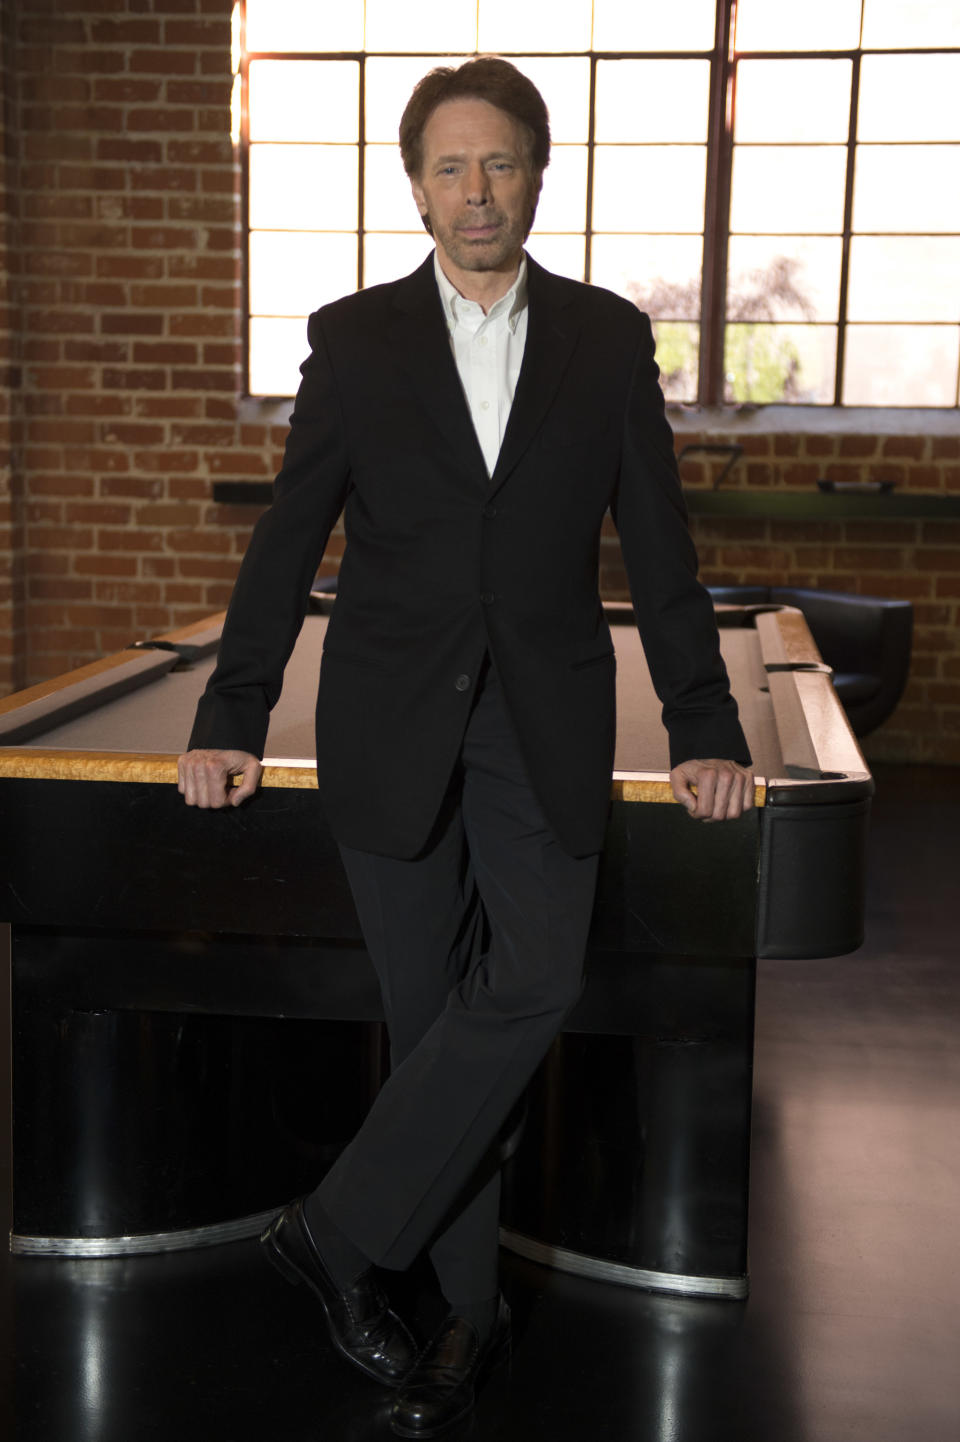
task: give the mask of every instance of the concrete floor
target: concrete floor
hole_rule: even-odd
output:
[[[853,958],[761,964],[758,1004],[751,1219],[751,1297],[744,1303],[671,1299],[561,1275],[504,1255],[504,1274],[517,1325],[514,1362],[490,1381],[474,1419],[457,1438],[544,1442],[956,1442],[960,1435],[960,1049],[960,950],[956,930],[960,769],[880,767],[871,846],[867,943]],[[254,1241],[188,1254],[92,1261],[21,1258],[6,1264],[5,1331],[15,1314],[16,1425],[15,1442],[133,1442],[171,1436],[215,1442],[350,1442],[387,1437],[383,1393],[332,1356],[312,1299],[289,1288],[263,1264]]]

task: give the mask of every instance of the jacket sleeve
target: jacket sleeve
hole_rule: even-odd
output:
[[[654,687],[661,701],[663,720],[669,736],[671,766],[696,758],[726,758],[749,765],[750,755],[722,659],[711,597],[697,579],[698,562],[687,519],[674,452],[672,432],[666,418],[649,319],[642,314],[642,331],[628,398],[619,479],[611,510],[618,530],[636,616]]]
[[[284,668],[296,642],[306,610],[310,588],[332,528],[342,508],[349,485],[349,471],[340,406],[319,314],[311,316],[307,330],[311,351],[303,366],[281,470],[274,483],[273,503],[255,527],[236,582],[223,629],[216,667],[200,700],[188,748],[240,749],[262,757],[271,709],[280,695]]]

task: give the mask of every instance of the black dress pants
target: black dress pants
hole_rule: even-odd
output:
[[[428,848],[414,860],[399,860],[341,848],[369,953],[378,972],[391,1045],[392,1072],[363,1125],[314,1194],[326,1214],[371,1260],[387,1268],[404,1269],[427,1248],[448,1301],[483,1301],[497,1292],[498,1132],[579,994],[599,858],[569,856],[557,841],[534,796],[495,671],[487,662],[463,739],[460,761]]]

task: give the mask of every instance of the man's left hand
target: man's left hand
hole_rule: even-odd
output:
[[[693,759],[680,764],[670,771],[670,780],[673,794],[693,818],[706,821],[735,819],[753,807],[754,793],[754,778],[750,769],[731,760],[717,759]]]

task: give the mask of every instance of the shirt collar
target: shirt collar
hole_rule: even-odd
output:
[[[517,275],[509,290],[491,308],[485,317],[487,321],[497,319],[505,315],[511,332],[515,333],[521,316],[527,304],[527,256],[522,253]],[[452,332],[464,314],[464,307],[474,307],[477,303],[465,299],[444,273],[435,250],[434,255],[434,270],[448,328]]]

